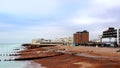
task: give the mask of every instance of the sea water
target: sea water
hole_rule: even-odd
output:
[[[31,65],[31,61],[4,61],[7,60],[16,58],[19,56],[9,56],[9,54],[17,53],[17,52],[22,50],[24,47],[21,46],[21,44],[9,43],[0,43],[0,68],[41,68],[39,64],[35,64],[34,62],[34,64],[36,67],[33,66],[33,62]]]

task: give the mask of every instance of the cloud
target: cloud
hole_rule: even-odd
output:
[[[106,18],[108,19],[100,18],[88,17],[84,17],[86,18],[76,18],[68,21],[74,23],[78,25],[84,24],[82,25],[88,25],[96,23],[103,23],[101,24],[105,23],[116,22],[116,19],[112,18]]]
[[[20,30],[20,32],[26,34],[24,35],[28,34],[28,36],[29,36],[33,37],[31,36],[35,37],[35,36],[39,37],[43,37],[48,38],[46,37],[53,38],[63,36],[65,36],[67,34],[68,35],[67,31],[68,33],[68,30],[66,28],[58,26],[53,26],[55,25],[51,26],[48,25],[44,26],[32,26],[24,27],[24,28]],[[24,30],[23,31],[23,29],[24,29]]]
[[[118,0],[91,0],[88,4],[87,8],[85,8],[81,10],[81,9],[75,12],[72,17],[66,20],[68,23],[72,23],[78,25],[87,24],[85,25],[90,24],[94,24],[96,23],[101,24],[106,23],[110,23],[113,22],[111,23],[118,22],[118,18],[116,17],[111,16],[115,14],[114,12],[111,13],[111,11],[114,11],[115,9],[119,9],[120,5],[120,1]]]
[[[100,7],[111,9],[112,8],[119,7],[120,6],[119,2],[120,4],[120,0],[92,0],[92,3],[98,6],[102,6]],[[93,4],[93,6],[94,6],[94,5]]]
[[[13,27],[13,25],[12,24],[8,24],[2,23],[0,21],[0,28],[6,28]]]
[[[15,30],[11,29],[13,30],[9,29],[5,31],[1,31],[0,29],[0,38],[1,36],[0,40],[2,40],[0,42],[16,42],[14,43],[18,42],[20,43],[23,42],[21,43],[26,42],[32,42],[30,41],[34,38],[42,38],[53,39],[61,37],[65,37],[71,35],[67,32],[69,32],[67,29],[59,26],[53,26],[55,25],[50,26],[46,25],[47,26],[38,26],[40,25],[32,26],[33,25],[29,26],[23,27],[14,31]]]
[[[120,20],[119,21],[120,15],[120,1],[118,0],[74,0],[76,1],[70,0],[29,0],[1,0],[0,3],[0,38],[1,36],[0,41],[4,39],[4,41],[8,41],[12,39],[14,43],[16,39],[17,40],[29,40],[29,41],[33,38],[56,38],[60,37],[71,36],[77,31],[88,30],[90,33],[90,38],[95,39],[93,38],[97,38],[99,32],[100,34],[103,30],[101,29],[107,28],[110,26],[114,27],[119,27],[120,24],[118,23]],[[9,34],[11,35],[8,35]]]
[[[29,15],[29,14],[33,15],[36,14],[45,15],[49,15],[49,14],[54,12],[55,11],[57,6],[59,6],[59,2],[55,0],[33,0],[35,1],[31,0],[3,0],[1,1],[0,2],[0,8],[1,12],[4,11],[2,12],[7,12],[17,14],[24,14]]]

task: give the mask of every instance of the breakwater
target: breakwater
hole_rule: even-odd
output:
[[[32,63],[29,61],[14,61],[16,57],[17,58],[18,58],[20,54],[18,52],[23,50],[24,48],[24,47],[20,45],[22,44],[11,43],[1,43],[0,46],[0,68],[38,68],[40,67],[39,64],[33,63],[35,64],[31,66],[31,65],[33,62]],[[35,65],[36,67],[34,67]],[[30,67],[28,67],[28,66],[29,66]],[[39,67],[37,67],[37,66],[38,66]]]

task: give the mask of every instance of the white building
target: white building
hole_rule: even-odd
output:
[[[41,38],[39,39],[32,39],[32,44],[58,44],[69,45],[73,44],[73,37],[66,37],[62,38],[58,38],[54,40],[46,39]]]
[[[32,44],[40,44],[45,42],[50,43],[52,41],[49,39],[45,39],[41,38],[39,39],[32,39]]]
[[[65,45],[69,45],[73,44],[73,37],[63,37],[65,38],[60,38],[56,39],[57,42],[61,42]]]

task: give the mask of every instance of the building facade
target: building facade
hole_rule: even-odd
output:
[[[63,37],[65,38],[60,38],[56,39],[57,42],[61,42],[65,45],[69,45],[69,46],[73,44],[73,37]]]
[[[89,32],[85,30],[81,32],[78,32],[74,33],[73,40],[74,38],[74,44],[77,45],[87,44],[89,41]]]
[[[53,40],[47,39],[40,38],[38,39],[32,39],[32,44],[38,44],[45,43],[49,43]]]
[[[120,44],[120,29],[116,29],[113,27],[109,27],[108,30],[103,31],[102,40],[103,43],[113,44],[113,46],[119,46]]]
[[[73,38],[71,37],[63,37],[65,38],[60,38],[53,40],[40,38],[38,39],[32,39],[32,44],[56,44],[65,45],[69,45],[73,43]]]

